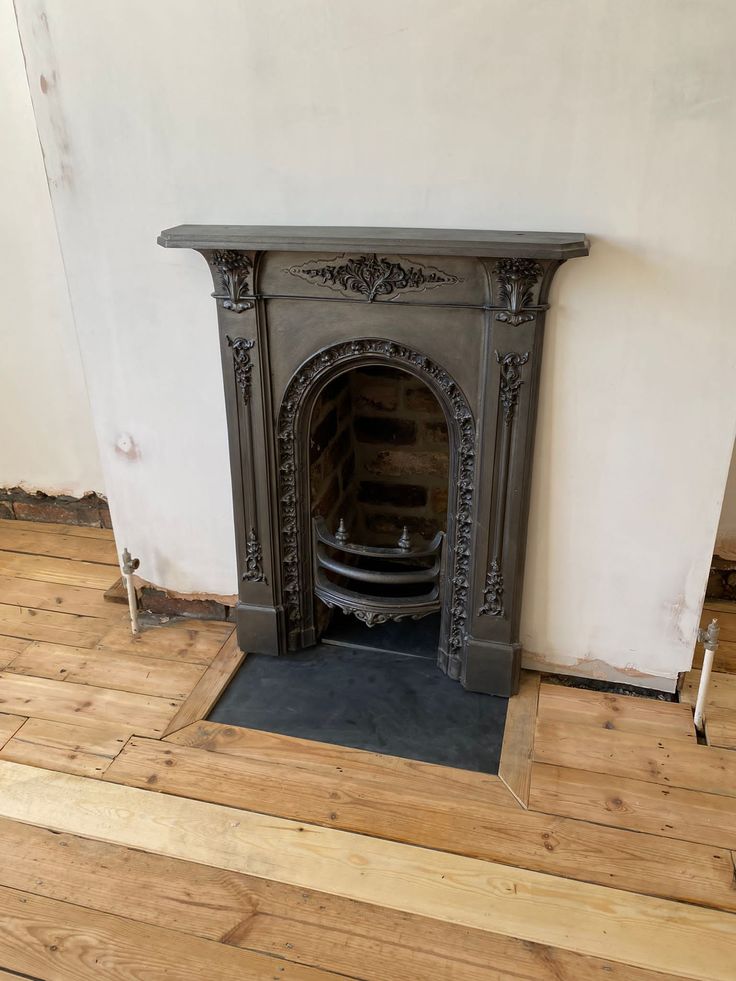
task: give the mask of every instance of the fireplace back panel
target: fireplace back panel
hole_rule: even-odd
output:
[[[450,452],[448,520],[439,666],[469,689],[508,696],[517,690],[520,665],[519,626],[531,470],[545,314],[552,276],[563,260],[587,254],[587,241],[580,235],[352,229],[278,229],[224,226],[181,226],[163,233],[158,241],[165,246],[196,248],[209,261],[215,286],[227,411],[239,570],[238,639],[243,650],[280,655],[315,643],[309,495],[309,423],[313,405],[324,385],[351,369],[372,364],[399,368],[416,376],[432,390],[446,415]]]

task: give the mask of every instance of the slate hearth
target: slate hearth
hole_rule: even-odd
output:
[[[239,646],[250,655],[242,670],[263,699],[265,689],[287,718],[299,719],[319,739],[331,731],[339,742],[357,725],[386,751],[409,751],[393,723],[408,722],[412,700],[420,703],[410,725],[420,743],[445,724],[456,732],[464,711],[481,726],[471,741],[489,737],[482,728],[493,701],[477,701],[469,692],[508,696],[518,689],[521,658],[519,632],[531,473],[545,319],[553,276],[565,261],[588,254],[588,241],[579,234],[430,229],[313,228],[197,225],[168,229],[158,238],[161,246],[199,250],[209,265],[215,286],[230,450],[239,586],[236,614]],[[397,439],[375,460],[341,445],[350,428],[358,444],[366,434],[358,417],[350,424],[340,413],[350,391],[355,402],[362,394],[346,375],[403,376],[434,401],[446,445],[442,476],[448,491],[438,513],[424,513],[421,521],[438,523],[437,532],[417,529],[418,508],[443,487],[406,479],[403,486],[364,475],[354,495],[348,477],[356,468],[400,470]],[[431,662],[387,653],[393,633],[374,642],[381,654],[323,648],[323,633],[337,610],[381,630],[407,618],[439,614],[439,629]],[[321,429],[312,431],[312,420],[335,420],[334,441],[324,447],[326,462],[309,456]],[[386,543],[370,539],[379,503],[402,537]],[[401,459],[428,460],[428,446],[404,439]],[[352,499],[363,509],[343,532],[337,517]],[[384,714],[367,703],[380,678]],[[316,704],[304,679],[321,673]],[[391,424],[415,426],[412,416]],[[271,663],[256,655],[284,655]],[[247,724],[256,725],[252,701]],[[244,706],[252,696],[243,684]],[[378,422],[370,417],[371,438]]]
[[[507,699],[467,691],[435,668],[436,647],[421,657],[333,646],[324,643],[287,657],[249,654],[209,717],[211,721],[335,744],[442,765],[495,774],[498,768],[507,707]]]

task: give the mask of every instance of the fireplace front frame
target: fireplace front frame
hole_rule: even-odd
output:
[[[245,651],[280,654],[315,640],[303,593],[311,581],[308,463],[303,429],[318,388],[348,367],[380,363],[411,370],[432,388],[448,418],[453,464],[458,477],[455,502],[449,506],[453,571],[446,646],[439,653],[439,666],[472,690],[510,696],[518,689],[521,650],[518,638],[532,462],[545,315],[552,278],[563,261],[589,253],[584,235],[401,229],[339,229],[235,226],[181,226],[161,232],[160,245],[198,250],[209,263],[215,285],[227,412],[239,578],[238,641]]]

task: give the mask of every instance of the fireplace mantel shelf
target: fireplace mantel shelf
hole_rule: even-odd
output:
[[[392,254],[527,258],[562,260],[588,255],[590,243],[582,233],[569,233],[402,228],[222,225],[180,225],[161,232],[157,242],[166,248],[225,249],[252,251],[291,251],[388,252]]]

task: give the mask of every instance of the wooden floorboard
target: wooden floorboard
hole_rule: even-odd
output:
[[[708,745],[714,747],[718,747],[731,751],[736,750],[736,713],[729,709],[725,709],[718,706],[711,706],[707,711],[705,719],[705,729]]]
[[[239,649],[235,632],[233,632],[223,645],[215,657],[193,686],[189,685],[189,692],[165,731],[164,736],[206,717],[214,706],[227,685],[240,666],[246,655]]]
[[[593,691],[587,691],[555,684],[541,684],[539,700],[539,720],[586,725],[607,729],[646,733],[673,738],[695,740],[695,734],[692,712],[688,705],[633,696]]]
[[[110,627],[101,637],[100,646],[132,654],[138,654],[208,664],[217,656],[225,641],[234,631],[233,625],[217,623],[207,627],[206,622],[194,621],[179,621],[144,627],[140,634],[132,636],[129,623],[122,621]]]
[[[201,865],[0,819],[0,846],[5,857],[0,865],[0,885],[64,902],[79,903],[93,909],[271,955],[369,981],[427,981],[432,978],[453,981],[496,981],[500,978],[514,978],[518,981],[598,981],[602,976],[612,981],[661,981],[661,975],[483,931],[468,929],[432,918],[403,913],[317,891],[303,889],[253,876],[214,869]]]
[[[710,677],[706,702],[706,713],[711,706],[717,706],[732,711],[736,717],[736,674],[721,673],[713,671]],[[701,674],[701,670],[692,670],[685,675],[681,692],[681,700],[694,707],[696,703]]]
[[[535,763],[532,772],[530,807],[536,810],[646,833],[730,849],[736,848],[736,798],[664,786],[644,781],[581,770]]]
[[[235,806],[467,855],[572,878],[727,909],[736,909],[730,852],[523,810],[500,781],[483,775],[407,761],[399,761],[343,748],[312,744],[271,734],[201,723],[169,738],[183,741],[211,739],[210,746],[228,747],[227,753],[205,751],[134,739],[106,772],[106,779],[178,795],[203,798]]]
[[[603,729],[580,725],[540,721],[537,726],[533,757],[537,762],[656,783],[668,786],[736,797],[736,754],[690,742],[647,734]]]
[[[105,590],[111,586],[119,574],[118,569],[110,565],[52,557],[39,556],[0,550],[0,574],[25,579]]]
[[[73,614],[52,612],[0,603],[0,644],[2,635],[18,639],[48,641],[48,640],[80,647],[92,647],[96,645],[107,628],[107,622],[96,617],[90,617]]]
[[[22,716],[0,713],[0,748],[4,746],[15,734],[20,728],[26,720]]]
[[[19,520],[21,519],[0,519],[0,529],[17,530],[31,532],[43,535],[53,534],[57,535],[97,539],[110,542],[114,542],[114,535],[112,530],[93,526],[74,525],[50,522]]]
[[[178,981],[201,981],[204,977],[224,981],[241,981],[246,978],[256,981],[327,981],[336,975],[252,952],[159,927],[154,927],[117,916],[95,912],[78,905],[51,900],[16,890],[0,887],[0,964],[11,970],[50,981],[118,981],[135,978],[174,978]]]
[[[18,726],[15,732],[0,751],[0,759],[57,770],[77,775],[100,778],[114,757],[120,752],[132,732],[126,727],[101,724],[94,727],[47,721],[39,719],[28,719],[22,727]]]
[[[119,571],[119,563],[114,542],[98,538],[66,536],[53,533],[42,533],[17,529],[5,525],[0,527],[0,550],[100,563],[113,566]]]
[[[119,607],[112,607],[105,602],[102,590],[88,587],[63,585],[3,575],[0,578],[0,602],[8,604],[61,613],[81,614],[86,616],[99,617],[110,620],[119,619],[122,615]]]
[[[600,958],[615,949],[617,961],[637,967],[711,981],[732,981],[736,946],[736,934],[729,914],[467,858],[254,813],[0,761],[0,817],[110,842],[309,889],[327,881],[334,895],[430,918],[440,909],[444,921]]]
[[[0,711],[52,721],[95,726],[101,723],[128,725],[136,732],[146,735],[158,736],[164,732],[179,706],[179,701],[103,688],[40,678],[32,678],[2,672],[0,676]]]
[[[206,669],[203,665],[145,656],[128,655],[118,651],[90,650],[49,643],[33,643],[15,658],[6,670],[14,674],[72,682],[106,688],[114,681],[115,690],[158,696],[164,698],[183,700],[190,697]]]
[[[528,803],[535,728],[539,698],[540,678],[539,672],[522,672],[519,693],[509,700],[501,754],[499,765],[499,776],[523,807],[527,807]]]

